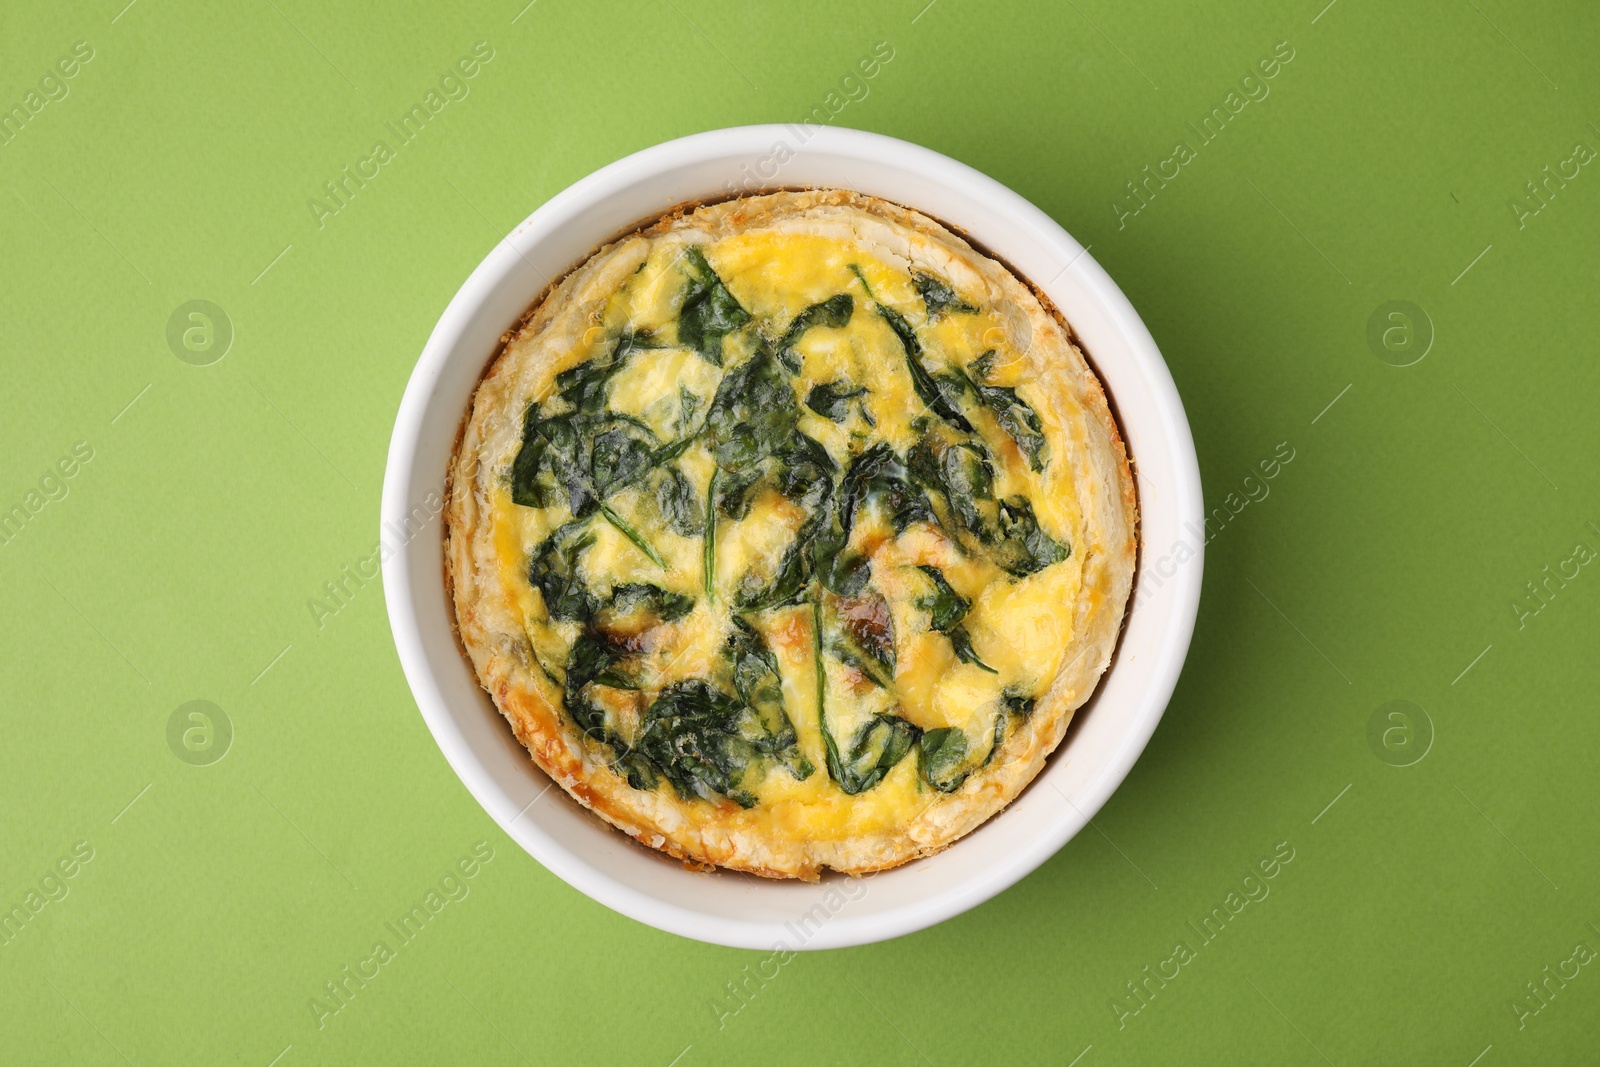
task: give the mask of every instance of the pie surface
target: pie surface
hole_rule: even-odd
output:
[[[1110,662],[1133,578],[1137,508],[1125,452],[1101,386],[1059,319],[1017,277],[930,218],[881,200],[837,190],[751,196],[678,212],[603,248],[549,290],[510,333],[477,390],[450,469],[446,556],[459,634],[481,681],[537,764],[579,802],[643,843],[682,859],[783,878],[877,871],[938,851],[1004,808],[1036,775]]]

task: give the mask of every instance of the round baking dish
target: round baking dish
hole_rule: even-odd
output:
[[[984,902],[1035,869],[1084,827],[1126,775],[1156,727],[1182,668],[1198,605],[1203,555],[1201,487],[1192,438],[1175,386],[1153,340],[1127,299],[1081,245],[1039,209],[986,175],[926,148],[858,130],[772,125],[710,131],[643,150],[585,177],[540,207],[489,253],[449,303],[424,348],[402,399],[389,451],[381,507],[385,594],[399,658],[424,718],[449,763],[492,818],[532,856],[581,892],[624,914],[669,932],[733,947],[793,950],[858,945],[919,930]],[[1009,808],[940,854],[864,879],[828,876],[819,883],[771,882],[738,873],[692,871],[631,841],[564,797],[532,762],[480,685],[454,634],[443,569],[441,514],[446,466],[473,391],[500,338],[540,292],[608,240],[675,206],[779,187],[846,187],[914,208],[956,229],[1042,291],[1061,311],[1107,388],[1136,472],[1141,512],[1140,563],[1120,645],[1110,668],[1043,772]]]

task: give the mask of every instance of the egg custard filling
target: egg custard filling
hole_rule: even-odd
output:
[[[452,465],[447,559],[460,635],[484,685],[538,764],[576,799],[642,842],[687,861],[813,879],[826,867],[860,875],[937,851],[1002,809],[1037,773],[1109,663],[1131,583],[1136,509],[1126,457],[1100,385],[1059,319],[1014,275],[932,220],[877,199],[831,190],[750,197],[675,213],[602,249],[545,295],[509,334],[479,388]]]

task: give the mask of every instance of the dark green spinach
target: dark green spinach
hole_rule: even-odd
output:
[[[994,413],[1001,427],[1016,443],[1026,458],[1031,469],[1037,473],[1043,470],[1047,456],[1047,444],[1038,414],[1010,388],[976,385],[975,389],[982,403]]]
[[[971,768],[966,767],[969,746],[964,732],[960,728],[946,727],[924,732],[919,740],[920,768],[923,778],[937,790],[948,793],[957,790],[971,773]]]
[[[819,415],[836,423],[843,423],[848,415],[849,401],[866,394],[868,390],[863,387],[856,387],[846,379],[836,379],[812,387],[808,392],[805,401],[806,406]]]
[[[914,284],[925,304],[929,318],[937,318],[947,313],[963,313],[974,314],[980,311],[978,307],[961,299],[949,284],[932,274],[913,270],[912,275]]]
[[[764,734],[759,719],[751,708],[700,679],[689,679],[669,685],[646,710],[636,748],[684,798],[698,797],[715,803],[722,795],[748,809],[758,802],[751,788],[759,777],[761,750],[747,736]]]
[[[614,511],[609,505],[603,503],[598,506],[600,515],[656,565],[666,570],[666,563],[656,550],[641,533]]]
[[[942,522],[953,530],[964,530],[983,544],[993,540],[993,467],[986,450],[976,438],[954,443],[930,437],[915,445],[908,454],[907,469],[921,484],[941,495],[948,506],[949,517],[941,516]]]
[[[708,603],[715,603],[715,567],[717,510],[716,499],[717,482],[719,470],[713,466],[708,482],[704,533],[703,538],[703,581]]]
[[[772,577],[764,580],[749,572],[742,579],[734,598],[736,606],[742,611],[758,611],[797,603],[812,575],[812,558],[811,541],[815,534],[815,523],[807,522],[797,532],[795,538],[786,548]]]
[[[559,373],[555,380],[557,394],[572,405],[573,409],[584,414],[597,414],[605,410],[607,385],[624,368],[634,355],[645,350],[663,347],[647,332],[637,332],[629,330],[620,334],[607,354],[595,357]]]
[[[899,716],[880,714],[858,727],[846,748],[842,752],[824,723],[822,727],[830,774],[843,792],[849,795],[857,795],[874,787],[907,755],[920,734],[919,729]]]
[[[606,608],[607,614],[624,618],[644,610],[662,622],[677,621],[692,612],[695,602],[693,597],[670,591],[649,583],[624,583],[614,587],[610,604]]]
[[[847,795],[856,795],[873,787],[903,758],[920,733],[916,727],[896,716],[879,715],[859,727],[843,754],[827,723],[822,601],[819,594],[812,597],[813,653],[818,728],[823,738],[827,765],[830,776]]]
[[[778,490],[784,497],[804,507],[807,511],[814,512],[832,491],[838,466],[824,446],[806,434],[795,431],[790,440],[773,453],[777,464],[775,483]]]
[[[970,636],[963,625],[957,625],[950,629],[947,633],[957,658],[964,662],[974,665],[991,674],[999,674],[998,670],[988,665],[978,657],[971,644]]]
[[[782,763],[793,777],[801,781],[813,774],[814,768],[800,750],[796,731],[785,707],[776,658],[758,631],[743,619],[735,616],[725,652],[731,666],[733,685],[740,699],[756,713],[765,731],[763,736],[752,739],[760,751]]]
[[[636,656],[621,642],[606,635],[587,630],[580,634],[569,655],[565,674],[563,705],[589,741],[613,749],[612,769],[625,778],[634,789],[653,790],[659,782],[657,770],[649,759],[633,748],[610,726],[605,710],[597,702],[592,685],[638,692]]]
[[[916,521],[932,521],[933,514],[925,495],[909,482],[905,468],[888,444],[879,442],[855,458],[832,497],[825,499],[808,524],[814,571],[826,589],[845,598],[859,595],[870,576],[870,561],[848,548],[851,532],[862,508],[872,504],[884,508],[897,534]]]
[[[703,250],[698,245],[685,248],[684,259],[689,280],[677,324],[678,342],[695,350],[702,358],[719,368],[723,363],[723,337],[751,321],[750,313],[741,306],[706,260]]]
[[[1025,497],[1017,496],[1000,502],[998,513],[998,539],[991,549],[997,564],[1014,576],[1021,577],[1035,573],[1070,557],[1071,546],[1055,540],[1040,528],[1030,503]]]
[[[917,607],[930,612],[931,619],[930,628],[943,634],[960,623],[970,608],[970,602],[951,587],[939,567],[923,565],[918,567],[934,584],[934,592],[915,601]]]
[[[898,311],[883,304],[873,297],[876,310],[900,341],[915,393],[929,409],[956,428],[968,432],[972,432],[972,425],[921,362],[922,348],[913,328]],[[850,267],[871,297],[872,292],[863,274],[854,264]]]
[[[569,696],[580,693],[592,683],[613,688],[637,691],[640,687],[635,674],[635,665],[630,663],[631,653],[618,641],[604,634],[587,629],[579,635],[570,652],[566,672],[566,690]]]
[[[878,687],[887,689],[892,685],[896,663],[892,617],[886,599],[874,592],[855,596],[825,598],[826,613],[837,625],[832,628],[833,638],[827,644],[828,651],[863,674]]]
[[[808,306],[797,315],[783,335],[778,346],[778,358],[792,374],[799,374],[801,367],[801,362],[795,346],[806,331],[817,326],[841,328],[847,325],[854,311],[854,299],[847,293],[840,293],[821,302]]]
[[[962,622],[970,608],[970,602],[954,590],[937,567],[919,566],[920,570],[933,581],[935,588],[933,593],[915,601],[918,607],[929,611],[931,616],[930,626],[934,631],[947,634],[957,658],[993,674],[999,673],[980,659],[972,648],[970,637]]]
[[[972,373],[979,381],[987,381],[992,375],[997,359],[996,349],[988,349],[973,361],[969,366]]]
[[[972,433],[973,426],[960,411],[958,402],[959,390],[955,383],[946,378],[936,379],[924,366],[921,359],[922,348],[912,327],[898,312],[881,304],[876,304],[877,309],[901,342],[914,391],[920,400],[935,414],[959,430]]]
[[[932,522],[935,517],[925,494],[914,485],[908,476],[908,469],[887,443],[879,442],[856,457],[840,485],[840,521],[847,536],[861,508],[874,502],[885,509],[896,533],[900,533],[916,521]]]
[[[646,480],[646,488],[653,497],[657,508],[669,530],[683,537],[699,536],[704,532],[705,524],[697,494],[686,476],[676,466],[664,465],[652,471]]]
[[[1035,697],[1016,687],[1006,687],[1002,695],[1002,700],[1006,711],[1015,716],[1026,719],[1032,714],[1036,702]]]
[[[579,555],[596,541],[585,520],[573,520],[560,527],[535,548],[530,559],[529,582],[541,592],[550,618],[560,621],[588,621],[599,607],[599,599],[587,586],[579,570]]]
[[[711,436],[713,454],[719,466],[728,471],[746,471],[789,442],[797,421],[796,401],[792,385],[780,366],[766,350],[760,350],[750,359],[727,374],[720,384],[708,414],[707,427]]]
[[[641,423],[627,417],[606,414],[591,415],[575,412],[544,418],[531,408],[526,419],[523,442],[510,472],[513,502],[528,507],[548,507],[565,502],[575,518],[591,515],[605,498],[639,480],[654,465],[657,445],[653,433]]]

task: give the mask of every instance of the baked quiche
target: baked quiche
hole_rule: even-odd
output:
[[[449,473],[447,565],[460,638],[484,686],[538,766],[580,803],[644,844],[691,863],[814,880],[826,869],[861,875],[941,850],[1005,807],[1035,776],[1110,662],[1135,568],[1136,501],[1125,452],[1103,390],[1064,324],[1027,284],[932,219],[882,200],[842,191],[788,191],[681,209],[603,248],[547,291],[505,338],[476,392]]]

